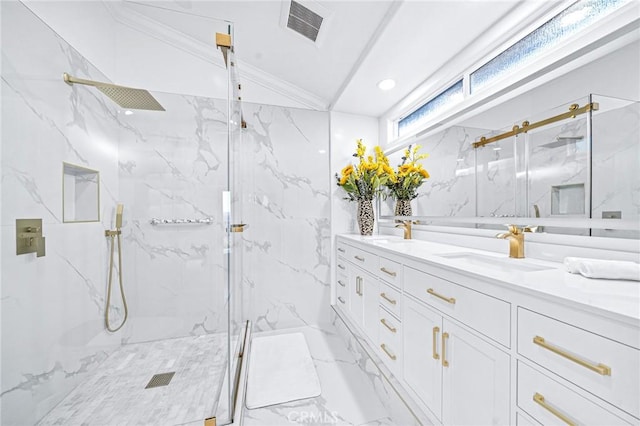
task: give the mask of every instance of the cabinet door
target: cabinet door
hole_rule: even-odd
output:
[[[447,425],[486,425],[509,424],[510,390],[510,356],[499,349],[451,322],[445,319],[443,323],[445,332],[449,337],[442,340],[443,346],[442,350],[443,362],[448,362],[448,366],[443,366],[443,423]]]
[[[364,304],[362,287],[363,289],[364,273],[359,268],[351,267],[349,270],[349,295],[348,299],[349,307],[349,312],[352,319],[358,327],[363,328],[363,306]]]
[[[426,407],[440,420],[442,415],[442,355],[441,351],[442,315],[406,297],[402,300],[404,305],[403,326],[403,376],[406,383]]]
[[[374,344],[378,343],[379,317],[379,281],[371,275],[367,274],[363,274],[363,287],[361,291],[363,294],[363,313],[364,331]]]

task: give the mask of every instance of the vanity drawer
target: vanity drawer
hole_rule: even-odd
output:
[[[401,299],[402,301],[401,293],[396,289],[388,285],[383,282],[380,282],[380,286],[379,301],[380,305],[383,306],[398,318],[401,318]]]
[[[347,245],[341,242],[338,242],[336,246],[336,248],[338,256],[346,256],[348,247]]]
[[[444,313],[462,322],[469,327],[476,330],[506,347],[510,347],[510,320],[511,316],[510,309],[510,303],[478,292],[409,267],[404,267],[404,291],[432,306]]]
[[[347,260],[369,272],[375,274],[378,264],[378,256],[368,252],[352,246],[347,246]]]
[[[336,271],[338,276],[342,275],[340,274],[348,275],[348,265],[344,257],[340,256],[338,256],[336,262]]]
[[[640,351],[591,332],[523,308],[518,308],[518,352],[536,363],[640,419]]]
[[[337,300],[336,304],[342,308],[346,310],[348,306],[349,302],[348,298],[349,294],[348,287],[348,279],[344,276],[339,274],[336,283],[336,290]]]
[[[380,317],[378,339],[379,340],[378,349],[382,360],[396,377],[401,377],[402,367],[402,349],[401,326],[400,322],[387,313],[383,308],[379,308]]]
[[[541,424],[564,424],[570,422],[574,424],[615,425],[627,425],[627,422],[580,395],[571,389],[542,374],[521,362],[518,362],[517,385],[517,405]]]
[[[377,276],[378,276],[386,282],[394,285],[400,289],[402,288],[403,268],[402,264],[390,260],[383,257],[379,257],[379,266],[376,272]]]

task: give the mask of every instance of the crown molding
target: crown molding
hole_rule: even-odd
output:
[[[103,0],[103,3],[116,22],[178,49],[223,70],[227,68],[221,54],[212,54],[213,46],[192,37],[182,32],[131,9],[123,10],[123,4]],[[308,108],[316,110],[328,110],[329,101],[247,63],[236,58],[236,64],[242,79],[263,87],[275,93],[288,98]]]

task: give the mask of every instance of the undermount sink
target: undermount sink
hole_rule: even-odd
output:
[[[412,243],[413,241],[414,240],[404,239],[376,239],[371,241],[372,244],[386,245],[389,244],[403,244]]]
[[[552,269],[551,267],[530,263],[522,259],[503,258],[468,252],[463,252],[461,253],[450,253],[438,255],[440,257],[458,260],[470,264],[494,269],[506,272],[532,272]]]

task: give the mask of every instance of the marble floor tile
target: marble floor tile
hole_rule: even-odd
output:
[[[254,334],[254,336],[294,332],[304,332],[320,380],[322,392],[318,397],[251,410],[243,407],[244,426],[283,426],[296,424],[313,425],[378,426],[394,425],[393,421],[375,392],[370,377],[359,368],[357,360],[347,347],[332,325],[328,325],[322,328],[306,327]]]
[[[123,346],[108,357],[102,365],[37,424],[42,425],[115,425],[119,426],[130,425],[176,425],[211,417],[216,411],[227,364],[227,339],[225,334],[211,334],[127,345]],[[168,386],[144,389],[154,374],[176,372]]]

